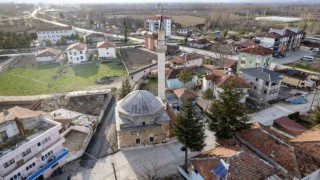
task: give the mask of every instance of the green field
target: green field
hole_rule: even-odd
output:
[[[42,65],[35,67],[18,67],[12,68],[1,76],[0,77],[0,95],[4,96],[15,95],[24,95],[47,94],[54,93],[71,91],[76,90],[81,90],[89,86],[94,86],[97,79],[107,75],[123,75],[127,73],[123,65],[117,62],[102,64],[95,63],[74,65],[70,66],[51,65]]]

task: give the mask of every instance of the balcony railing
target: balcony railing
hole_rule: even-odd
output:
[[[64,148],[63,150],[56,158],[49,162],[41,168],[32,174],[31,176],[27,177],[27,180],[33,180],[40,176],[45,171],[51,167],[64,157],[68,154],[68,149]]]

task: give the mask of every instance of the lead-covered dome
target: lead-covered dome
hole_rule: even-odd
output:
[[[128,94],[122,101],[120,105],[122,112],[132,116],[143,115],[158,114],[160,110],[161,111],[162,111],[164,107],[163,106],[159,99],[151,93],[147,91],[143,90],[137,90],[139,91],[134,91]]]

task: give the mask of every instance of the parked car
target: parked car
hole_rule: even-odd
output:
[[[301,58],[301,60],[310,61],[314,61],[314,57],[310,56],[305,56]]]

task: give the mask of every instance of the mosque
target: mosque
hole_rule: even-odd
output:
[[[115,110],[118,145],[119,149],[136,146],[147,145],[164,142],[170,138],[170,117],[164,103],[165,99],[165,54],[167,47],[165,40],[165,34],[163,26],[163,16],[161,16],[160,26],[158,36],[158,42],[156,47],[158,56],[158,97],[147,91],[143,90],[133,91],[124,98],[118,101]]]

